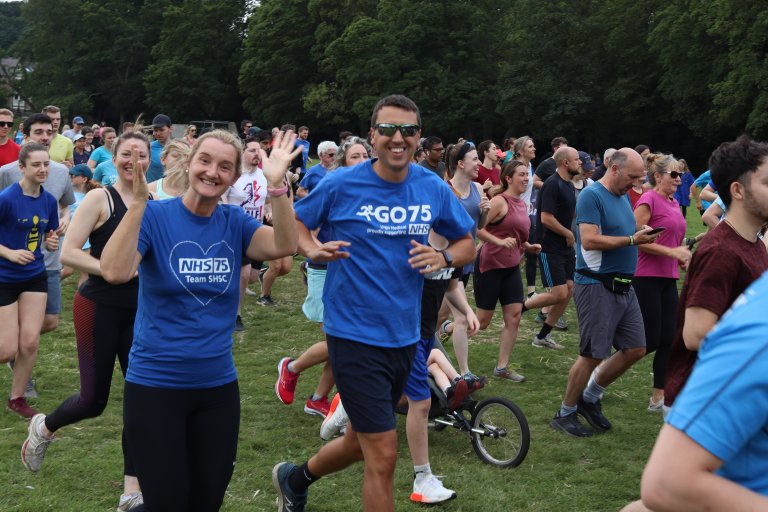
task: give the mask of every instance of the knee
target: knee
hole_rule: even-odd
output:
[[[58,327],[59,323],[59,315],[45,315],[43,323],[41,330],[41,333],[46,333],[54,330]]]
[[[39,333],[29,333],[26,335],[22,334],[19,340],[18,347],[18,351],[26,355],[36,354],[39,346],[39,340],[40,338]]]
[[[431,403],[431,399],[423,399],[425,400],[412,401],[414,400],[409,400],[408,416],[412,416],[416,418],[427,418],[429,413]]]
[[[633,362],[641,359],[645,356],[646,352],[646,348],[644,347],[637,348],[625,349],[624,348],[623,352],[626,358]]]
[[[101,415],[104,411],[106,409],[107,401],[106,399],[96,399],[87,404],[85,413],[87,418],[95,418]]]
[[[564,285],[565,286],[559,286],[552,288],[551,292],[553,300],[559,303],[565,301],[569,298],[569,291],[568,287]]]
[[[481,317],[480,319],[479,317],[480,330],[484,330],[488,328],[491,322],[492,318],[493,317]]]

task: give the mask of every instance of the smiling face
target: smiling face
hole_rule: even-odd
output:
[[[189,166],[190,187],[187,193],[192,193],[203,199],[218,200],[221,196],[237,179],[237,150],[233,146],[215,138],[207,138],[197,147],[197,151],[192,156]]]
[[[9,134],[11,130],[13,121],[13,117],[9,115],[4,114],[0,114],[0,139],[5,139]]]
[[[23,177],[23,180],[30,184],[39,185],[43,184],[47,178],[49,172],[50,158],[47,151],[33,151],[28,156],[25,162],[19,161],[19,167]]]
[[[410,137],[404,137],[399,129],[391,137],[381,134],[376,128],[371,128],[371,139],[378,156],[377,163],[379,175],[385,179],[394,178],[407,172],[408,166],[417,147],[420,135],[420,130]],[[393,124],[400,125],[409,124],[418,125],[418,118],[417,113],[393,106],[384,106],[378,112],[376,118],[376,124]],[[403,175],[398,179],[404,179]]]
[[[344,166],[352,166],[369,159],[368,153],[366,149],[363,145],[358,143],[359,144],[354,144],[349,147],[346,152]]]
[[[510,192],[517,196],[519,196],[526,192],[530,179],[530,174],[527,166],[519,165],[514,170],[512,174],[507,178]]]
[[[130,138],[121,141],[115,151],[113,158],[113,162],[117,170],[119,179],[132,183],[133,177],[133,170],[132,153],[134,149],[138,152],[138,162],[145,171],[149,166],[149,147],[143,140],[135,138]]]
[[[682,181],[680,175],[673,179],[669,172],[657,172],[655,176],[656,184],[655,189],[662,194],[668,197],[672,197]],[[677,171],[680,166],[670,169]]]
[[[319,155],[321,164],[324,168],[329,169],[332,165],[335,159],[336,151],[335,149],[330,149],[325,152]]]
[[[534,143],[532,139],[528,139],[525,144],[521,152],[521,156],[528,161],[532,161],[535,158],[536,150]]]
[[[471,179],[477,178],[480,163],[477,151],[476,149],[472,149],[467,151],[463,158],[457,162],[457,170],[461,172]]]

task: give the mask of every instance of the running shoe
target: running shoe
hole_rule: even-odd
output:
[[[550,426],[554,429],[574,437],[589,437],[593,435],[592,432],[585,428],[581,423],[576,412],[561,416],[559,411],[550,422]]]
[[[278,495],[278,512],[304,512],[307,501],[308,491],[300,494],[294,492],[290,487],[288,481],[289,477],[297,465],[287,462],[282,462],[273,467],[272,474],[272,479],[273,485]]]
[[[140,491],[125,495],[124,494],[120,496],[119,504],[117,508],[117,512],[125,512],[135,508],[143,504],[143,496]]]
[[[413,487],[413,491],[409,499],[414,502],[429,504],[441,503],[456,498],[456,492],[445,488],[439,478],[431,473],[429,474],[420,473],[415,476]]]
[[[258,296],[258,294],[250,288],[246,287],[245,290],[245,295],[248,296]]]
[[[493,374],[496,377],[512,381],[513,382],[524,382],[525,378],[524,376],[515,372],[511,370],[507,367],[501,369],[495,368]]]
[[[534,319],[536,323],[544,323],[546,320],[548,315],[543,313],[542,311],[539,311]]]
[[[296,386],[300,373],[293,373],[288,369],[288,365],[293,359],[285,356],[278,364],[278,379],[275,385],[275,391],[280,401],[288,406],[293,403]]]
[[[263,306],[276,306],[276,302],[271,298],[271,295],[262,295],[257,301],[257,303]]]
[[[648,404],[647,410],[650,412],[663,412],[664,400],[663,398],[661,399],[657,402],[655,401],[651,398],[649,401],[649,406]]]
[[[555,350],[562,350],[565,348],[563,345],[559,344],[553,340],[549,334],[543,339],[539,338],[537,334],[532,341],[532,346],[539,348],[547,348]]]
[[[565,331],[568,329],[568,325],[566,320],[564,316],[561,316],[553,327],[553,328],[561,331]]]
[[[448,326],[454,322],[451,320],[445,320],[441,325],[438,331],[438,337],[442,343],[450,337],[452,333],[447,330]]]
[[[243,332],[245,329],[244,325],[242,321],[241,315],[237,315],[234,330],[234,332]]]
[[[455,411],[459,409],[469,393],[469,388],[467,380],[463,379],[460,379],[448,388],[446,395],[450,409]]]
[[[338,392],[331,402],[329,411],[321,425],[320,430],[320,438],[326,441],[330,440],[331,438],[344,432],[347,424],[349,420],[341,401],[340,395]]]
[[[268,269],[270,267],[266,266],[262,266],[259,270],[259,272],[258,279],[261,286],[263,287],[263,283],[264,275]]]
[[[38,414],[38,411],[33,408],[28,404],[26,399],[23,396],[15,399],[9,399],[7,403],[7,407],[14,412],[25,418],[31,418]]]
[[[21,448],[21,459],[24,466],[29,470],[35,472],[41,469],[48,446],[53,441],[53,437],[48,437],[39,433],[40,428],[45,419],[45,414],[35,414],[28,427],[28,435]]]
[[[601,431],[606,431],[612,428],[611,422],[603,415],[600,400],[594,403],[588,402],[581,397],[577,404],[578,409],[577,410],[578,414],[585,418],[590,425],[596,430]]]
[[[474,378],[463,378],[467,381],[468,387],[468,393],[471,394],[481,389],[486,385],[488,381],[487,377],[483,375],[484,376],[474,376]]]
[[[304,412],[311,415],[319,415],[324,417],[328,414],[330,407],[330,403],[327,397],[323,397],[317,400],[313,400],[309,397],[306,403],[304,408]]]

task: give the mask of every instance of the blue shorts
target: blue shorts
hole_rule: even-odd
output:
[[[329,361],[331,365],[337,388],[343,399],[344,408],[348,415],[354,431],[362,433],[378,433],[387,432],[396,428],[395,409],[401,397],[410,371],[417,344],[399,348],[385,348],[327,335],[327,340]]]
[[[327,270],[316,269],[309,267],[307,269],[307,283],[308,289],[306,298],[302,306],[302,310],[309,321],[317,322],[323,322],[324,307],[322,299],[324,286]]]
[[[47,270],[46,272],[48,284],[48,291],[45,315],[58,315],[61,310],[61,280],[60,278],[61,270]]]
[[[427,360],[434,344],[434,336],[427,338],[421,338],[416,345],[416,351],[406,385],[404,391],[405,395],[410,399],[416,401],[428,399],[432,396],[428,383],[428,373]]]

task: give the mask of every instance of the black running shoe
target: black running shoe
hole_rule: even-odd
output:
[[[550,422],[550,426],[554,429],[571,436],[576,437],[589,437],[593,435],[591,431],[587,430],[581,423],[576,412],[563,416],[558,412]]]
[[[606,431],[612,428],[611,422],[603,415],[600,400],[594,403],[586,402],[583,397],[578,400],[577,409],[578,414],[584,417],[593,428],[599,431]]]

